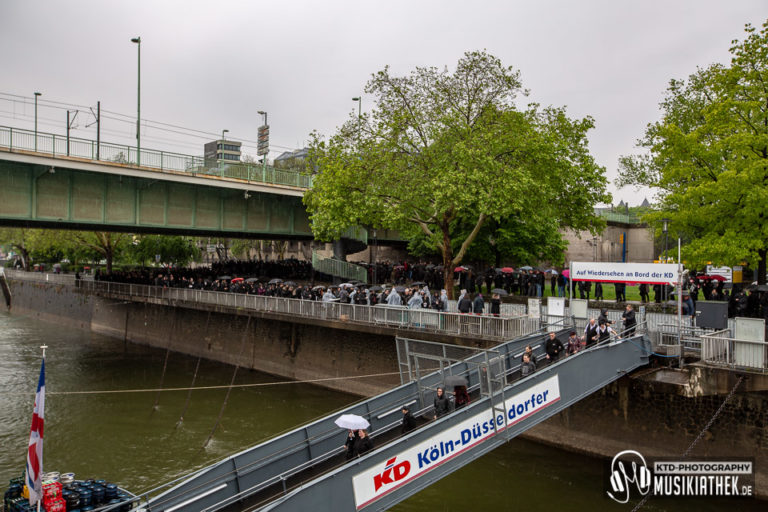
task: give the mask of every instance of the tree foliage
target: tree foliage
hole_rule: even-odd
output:
[[[453,73],[432,67],[418,68],[406,77],[393,76],[388,67],[374,75],[364,90],[376,99],[372,113],[348,121],[327,142],[314,134],[307,167],[319,170],[312,189],[305,196],[315,236],[322,240],[337,239],[348,226],[361,225],[398,230],[407,240],[422,235],[425,247],[437,250],[442,256],[448,288],[452,292],[450,268],[460,263],[489,220],[508,227],[510,218],[535,224],[543,222],[580,229],[599,229],[601,221],[593,214],[594,203],[609,201],[604,173],[588,152],[586,133],[594,126],[591,118],[571,120],[563,109],[532,104],[521,112],[513,100],[524,94],[518,73],[484,51],[465,53]]]
[[[140,237],[136,237],[130,247],[130,252],[139,264],[145,265],[149,262],[157,262],[167,265],[186,266],[192,261],[200,256],[200,252],[192,238],[181,236],[159,235],[141,235]],[[155,260],[159,255],[159,261]]]
[[[759,280],[764,284],[768,246],[768,98],[768,21],[761,30],[746,25],[746,39],[732,42],[730,66],[717,64],[698,70],[685,80],[672,80],[661,105],[662,119],[648,126],[644,137],[637,143],[646,153],[622,158],[619,185],[645,185],[657,190],[658,209],[645,217],[652,222],[665,217],[670,218],[670,233],[683,233],[691,241],[684,247],[684,258],[694,266],[710,261],[721,264],[757,263]]]

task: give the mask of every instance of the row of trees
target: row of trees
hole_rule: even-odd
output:
[[[137,235],[125,233],[99,232],[88,232],[61,230],[20,228],[2,228],[0,232],[0,247],[4,246],[18,255],[27,271],[33,263],[56,263],[69,260],[75,266],[104,261],[107,272],[111,272],[114,263],[144,266],[154,263],[165,265],[183,266],[202,259],[200,247],[212,247],[217,259],[224,260],[234,256],[240,259],[265,259],[269,256],[284,260],[287,249],[287,241],[280,240],[227,239],[223,238],[203,239],[193,237],[162,235]]]

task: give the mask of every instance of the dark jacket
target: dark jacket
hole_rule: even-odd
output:
[[[347,450],[346,455],[347,460],[351,459],[355,453],[355,443],[359,440],[359,436],[357,432],[358,431],[354,431],[352,435],[348,434],[345,444],[346,450]]]
[[[466,294],[459,302],[457,308],[458,306],[458,311],[461,313],[470,313],[472,309],[472,303],[469,298]]]
[[[476,314],[481,314],[483,313],[484,305],[484,301],[481,295],[478,294],[475,298],[473,302],[473,312]]]
[[[416,421],[410,411],[406,411],[403,415],[402,421],[401,432],[406,433],[416,428]]]
[[[496,298],[492,298],[491,301],[490,313],[493,315],[500,315],[500,307],[501,303],[500,299]]]
[[[625,329],[632,327],[636,325],[636,314],[634,310],[625,310],[622,315],[623,320]]]
[[[561,341],[556,337],[553,340],[548,337],[546,341],[546,352],[551,360],[556,360],[563,351],[564,347]]]
[[[364,437],[366,438],[359,438],[355,441],[354,450],[354,455],[360,456],[369,451],[373,449],[373,444],[369,436]]]
[[[444,391],[442,397],[435,396],[434,400],[435,416],[440,417],[449,413],[451,409],[451,403]]]

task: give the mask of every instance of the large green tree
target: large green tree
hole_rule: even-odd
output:
[[[542,107],[533,104],[520,111],[513,100],[523,93],[519,73],[485,52],[469,52],[459,61],[455,72],[420,67],[407,76],[393,76],[388,67],[372,76],[364,91],[376,99],[372,113],[351,119],[326,141],[315,135],[310,147],[309,169],[318,169],[313,188],[304,195],[315,236],[322,240],[338,239],[348,226],[363,225],[396,230],[407,239],[420,233],[426,237],[425,244],[442,254],[447,288],[452,293],[452,268],[463,261],[469,248],[489,220],[501,223],[512,217],[535,223],[541,218],[578,229],[597,229],[601,222],[593,213],[594,203],[608,201],[604,171],[588,153],[586,133],[594,126],[591,118],[571,120],[563,108]]]
[[[698,70],[686,80],[672,80],[661,106],[662,120],[649,125],[638,145],[646,150],[643,154],[622,158],[619,185],[642,185],[651,187],[658,192],[658,210],[645,217],[653,222],[668,216],[671,222],[670,232],[684,234],[689,240],[684,249],[684,256],[691,265],[699,265],[709,261],[730,265],[746,262],[757,265],[759,283],[765,283],[768,240],[768,21],[760,31],[747,24],[745,40],[732,42],[730,66],[716,64]]]

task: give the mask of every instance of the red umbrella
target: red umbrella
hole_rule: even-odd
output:
[[[514,268],[510,267],[503,267],[502,269],[501,267],[501,272],[504,273],[512,273],[514,272]]]
[[[462,266],[461,266],[454,268],[454,272],[462,272],[466,270],[466,268]]]
[[[231,280],[231,283],[235,283],[243,281],[244,279],[240,277],[238,277]]]
[[[725,281],[728,280],[724,277],[720,275],[711,275],[710,274],[709,279],[714,280],[721,281]]]

